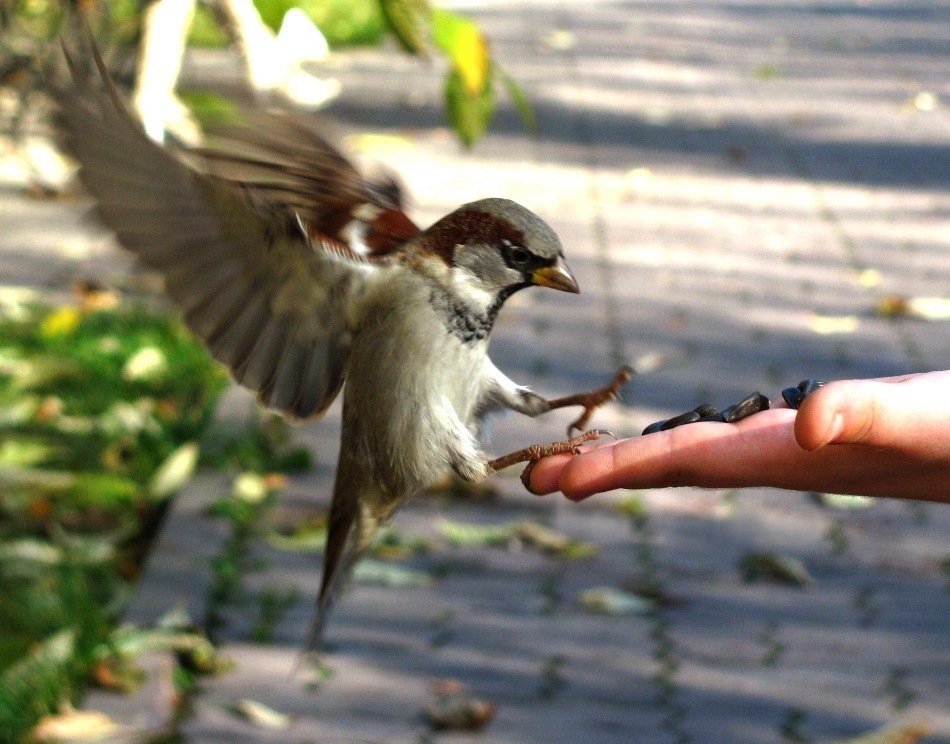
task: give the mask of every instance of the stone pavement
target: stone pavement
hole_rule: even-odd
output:
[[[362,140],[368,155],[403,175],[424,224],[465,201],[491,194],[513,198],[535,209],[557,228],[583,291],[577,298],[544,291],[521,292],[507,304],[492,340],[493,359],[508,375],[545,393],[560,394],[599,385],[625,360],[642,372],[627,388],[624,403],[598,413],[596,424],[630,436],[649,422],[704,402],[725,406],[757,388],[771,395],[804,377],[876,376],[950,367],[950,321],[875,317],[882,297],[947,297],[950,272],[950,2],[884,2],[549,2],[452,2],[484,23],[498,58],[533,97],[542,131],[528,137],[507,105],[489,137],[471,154],[462,153],[441,124],[439,71],[387,51],[353,52],[332,61],[344,93],[329,113],[345,130],[398,136]],[[231,612],[223,650],[237,662],[233,672],[205,681],[181,733],[192,742],[723,742],[826,742],[906,720],[928,722],[931,742],[950,742],[950,509],[883,501],[863,509],[837,511],[804,495],[765,490],[735,492],[683,489],[638,494],[650,517],[635,523],[616,508],[630,493],[607,494],[580,505],[528,496],[512,471],[494,480],[501,498],[488,504],[418,498],[394,520],[399,532],[436,538],[445,520],[490,525],[530,518],[599,549],[590,559],[558,558],[530,548],[442,547],[403,563],[433,577],[426,585],[394,588],[358,582],[343,596],[328,626],[325,680],[292,674],[320,578],[318,554],[256,547],[267,567],[246,577],[251,591],[296,589],[300,597],[265,644],[248,642],[251,609]],[[61,289],[73,275],[107,274],[120,265],[108,239],[86,229],[63,204],[29,203],[10,190],[0,191],[2,281]],[[179,498],[147,570],[130,618],[148,622],[178,602],[201,616],[209,560],[227,532],[201,508],[227,484],[202,478]],[[325,508],[333,473],[340,414],[335,407],[324,421],[297,430],[296,437],[315,451],[316,468],[287,487],[278,512],[291,515]],[[432,733],[422,719],[433,679],[454,679],[499,708],[483,734]],[[600,617],[578,606],[579,594],[593,587],[627,588],[648,581],[676,600],[644,614]],[[744,583],[736,564],[753,551],[789,554],[802,560],[815,581],[807,588]],[[561,437],[569,412],[534,421],[509,416],[493,426],[492,452]],[[240,699],[252,699],[291,716],[284,728],[266,729],[228,712]],[[192,78],[233,84],[219,56],[194,55],[188,70]],[[237,415],[248,400],[235,391],[226,409]],[[97,694],[86,705],[115,707]]]

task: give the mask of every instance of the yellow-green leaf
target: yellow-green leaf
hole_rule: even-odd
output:
[[[435,10],[432,17],[434,40],[437,46],[448,56],[454,68],[459,74],[467,92],[471,95],[475,95],[485,90],[488,84],[491,68],[491,58],[489,45],[477,24],[470,19],[453,12],[442,10]]]
[[[496,65],[494,68],[496,74],[501,80],[505,87],[525,127],[530,134],[537,134],[538,130],[538,121],[532,106],[526,95],[520,85],[509,75]]]
[[[452,70],[447,77],[445,91],[446,107],[451,125],[465,146],[470,147],[484,134],[494,113],[495,105],[494,92],[490,83],[482,91],[473,94],[469,92],[458,70]]]
[[[40,329],[41,335],[46,338],[66,336],[71,335],[78,325],[81,318],[81,313],[77,308],[69,306],[64,306],[53,311],[43,319]]]
[[[427,35],[427,28],[431,20],[431,7],[428,0],[379,0],[384,19],[400,45],[408,52],[415,54],[424,55],[428,46],[426,41]]]

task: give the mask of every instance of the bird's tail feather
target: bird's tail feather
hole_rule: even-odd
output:
[[[305,654],[312,654],[318,651],[322,643],[324,627],[335,599],[356,563],[370,546],[386,518],[368,507],[363,500],[350,497],[342,498],[335,493],[329,517],[328,531],[322,579],[313,619],[308,630],[303,650]]]

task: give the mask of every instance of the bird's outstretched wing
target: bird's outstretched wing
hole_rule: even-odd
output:
[[[350,161],[316,131],[309,122],[294,114],[256,111],[247,114],[243,125],[218,127],[211,130],[210,146],[191,151],[201,158],[203,168],[214,177],[247,189],[274,207],[297,216],[309,238],[331,250],[352,250],[371,259],[385,256],[419,233],[419,228],[406,217],[402,186],[391,176],[370,180],[361,175]]]
[[[386,270],[387,252],[361,254],[327,231],[330,217],[353,202],[358,175],[345,159],[325,142],[316,150],[307,141],[296,151],[291,140],[281,140],[280,147],[259,146],[253,167],[259,172],[283,170],[291,174],[272,187],[257,179],[243,187],[239,178],[217,177],[212,172],[228,161],[207,154],[208,173],[187,166],[171,152],[150,141],[122,103],[96,49],[92,47],[99,78],[82,73],[66,53],[74,84],[57,86],[59,117],[67,151],[81,164],[80,179],[96,199],[100,217],[115,232],[121,244],[164,275],[167,291],[183,311],[185,321],[241,384],[257,392],[261,403],[297,419],[318,415],[328,407],[341,388],[351,337],[348,306],[367,284]],[[303,184],[318,184],[308,206]],[[334,192],[334,178],[342,172],[348,175]]]

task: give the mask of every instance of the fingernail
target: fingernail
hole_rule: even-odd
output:
[[[843,414],[839,412],[834,414],[830,425],[820,443],[817,448],[819,448],[828,444],[835,442],[842,433],[844,429],[845,421]]]

